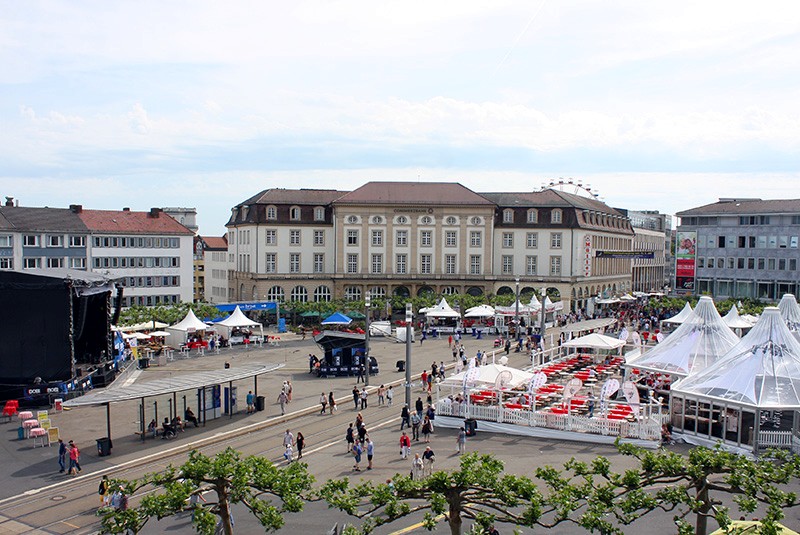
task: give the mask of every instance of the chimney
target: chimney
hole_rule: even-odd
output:
[[[162,210],[159,208],[151,208],[149,213],[149,217],[154,218],[158,218],[160,213]]]
[[[71,204],[69,207],[70,211],[77,214],[82,213],[82,205],[75,204]]]
[[[9,196],[6,196],[5,206],[9,207],[14,206],[14,198]]]
[[[122,210],[124,212],[130,212],[130,208],[128,207],[123,207]]]

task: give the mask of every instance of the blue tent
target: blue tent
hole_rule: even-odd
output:
[[[337,312],[322,321],[321,325],[349,325],[352,321],[352,319],[341,313]]]

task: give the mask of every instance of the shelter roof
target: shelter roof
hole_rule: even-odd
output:
[[[563,344],[563,347],[588,348],[612,350],[617,349],[625,345],[626,341],[597,333],[590,333],[590,334],[577,338],[575,338]]]
[[[613,318],[600,318],[598,319],[594,319],[568,324],[562,328],[562,332],[569,333],[592,331],[606,327],[615,323],[617,319]]]
[[[125,210],[116,211],[110,210],[82,210],[78,215],[88,229],[94,232],[111,233],[142,234],[195,235],[194,233],[169,215],[156,208],[148,212],[140,212]]]
[[[458,183],[452,182],[369,182],[355,190],[344,195],[336,200],[335,204],[367,204],[432,205],[449,205],[494,206],[493,202]]]
[[[69,209],[63,208],[35,207],[0,206],[0,229],[14,230],[23,232],[28,231],[51,231],[88,233],[89,230],[86,225],[79,217],[77,213]]]
[[[235,367],[185,374],[175,374],[168,377],[126,386],[117,386],[113,384],[105,389],[94,390],[80,397],[74,398],[63,403],[65,407],[91,406],[137,399],[183,391],[193,390],[207,386],[220,384],[244,379],[273,371],[283,367],[282,363],[276,364],[249,364]]]
[[[756,198],[744,198],[740,199],[732,198],[723,198],[716,202],[676,213],[679,217],[706,215],[752,215],[776,213],[796,214],[800,212],[800,199],[792,199],[764,200]]]

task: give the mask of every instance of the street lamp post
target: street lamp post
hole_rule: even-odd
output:
[[[519,277],[515,277],[515,298],[516,296],[515,305],[515,337],[517,340],[520,338],[520,334],[519,330],[520,328],[519,305],[519,285],[520,281]]]
[[[371,296],[371,292],[367,291],[365,295],[365,351],[364,358],[366,371],[365,380],[365,386],[369,386],[370,368],[370,316]]]
[[[544,361],[545,340],[546,320],[546,307],[545,303],[547,298],[546,293],[547,288],[543,286],[541,296],[541,307],[540,311],[541,315],[541,325],[540,329],[541,335],[542,361]]]
[[[412,314],[412,303],[406,303],[406,343],[405,366],[405,371],[406,375],[405,380],[405,402],[407,407],[411,408],[411,362],[412,324],[413,317]]]

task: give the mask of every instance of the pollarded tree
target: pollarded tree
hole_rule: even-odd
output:
[[[130,497],[144,489],[155,490],[142,497],[139,504],[126,510],[102,510],[102,533],[116,533],[137,532],[153,517],[160,519],[187,511],[192,511],[192,522],[198,533],[213,534],[218,523],[226,535],[232,534],[231,506],[240,502],[259,520],[267,532],[277,530],[284,525],[283,513],[302,511],[305,495],[312,487],[314,479],[307,471],[306,464],[292,463],[284,468],[277,468],[267,459],[257,456],[243,457],[233,449],[228,448],[212,458],[196,451],[190,453],[188,461],[178,468],[169,466],[164,472],[148,474],[136,481],[112,480],[111,492],[119,491]],[[208,500],[192,499],[207,494]]]

